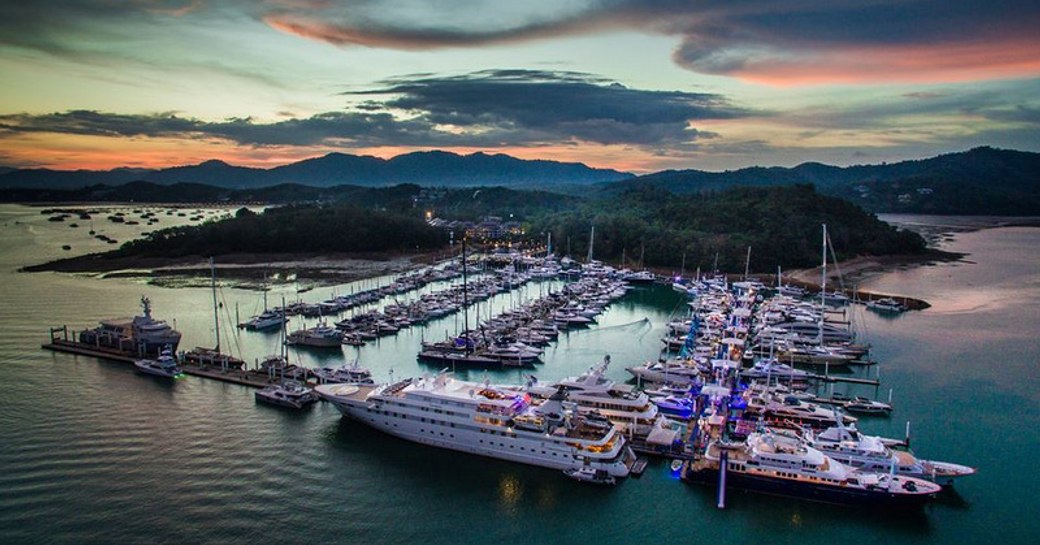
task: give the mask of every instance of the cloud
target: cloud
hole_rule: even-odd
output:
[[[503,135],[513,131],[557,141],[573,140],[603,144],[630,144],[648,146],[685,144],[708,135],[690,126],[698,120],[729,119],[748,116],[751,112],[733,105],[721,95],[675,91],[654,91],[633,89],[582,73],[527,70],[492,70],[451,77],[432,76],[389,80],[383,87],[352,94],[363,95],[389,95],[384,106],[414,113],[436,125],[473,127]]]
[[[794,84],[911,81],[917,82],[956,81],[1016,77],[1040,73],[1040,4],[1001,0],[980,4],[975,0],[832,0],[824,3],[805,0],[603,0],[566,3],[569,9],[550,9],[546,2],[519,3],[525,8],[496,13],[505,4],[496,0],[427,3],[414,0],[363,0],[346,4],[309,2],[305,7],[282,6],[262,16],[262,20],[277,30],[341,46],[360,46],[410,50],[487,46],[620,29],[632,29],[676,36],[679,42],[672,59],[679,65],[700,73],[734,76],[753,81],[782,85]]]
[[[387,146],[500,147],[586,143],[631,145],[649,148],[693,146],[696,140],[713,136],[690,126],[698,120],[735,118],[751,114],[716,94],[632,89],[585,73],[517,70],[495,70],[456,76],[424,75],[391,79],[372,89],[347,93],[364,99],[359,108],[263,123],[244,117],[211,122],[179,116],[175,113],[124,114],[79,110],[38,115],[25,113],[0,115],[0,137],[37,132],[110,137],[153,137],[216,138],[251,146],[302,146],[329,144],[350,148]]]
[[[675,37],[676,45],[672,58],[677,65],[698,73],[729,76],[774,85],[833,83],[946,82],[1025,77],[1040,74],[1040,3],[1010,0],[838,0],[596,0],[503,2],[499,0],[350,0],[287,0],[202,2],[198,0],[41,0],[0,3],[0,43],[70,57],[88,54],[119,55],[114,44],[138,43],[136,39],[162,29],[174,35],[210,27],[214,21],[259,23],[277,31],[342,47],[369,47],[411,51],[494,46],[621,30],[633,30]]]

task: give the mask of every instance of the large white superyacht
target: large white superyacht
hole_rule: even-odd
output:
[[[626,477],[634,457],[623,436],[607,419],[580,414],[562,391],[543,401],[533,400],[529,394],[492,386],[488,383],[461,381],[443,372],[435,376],[405,380],[385,385],[326,384],[315,387],[318,394],[335,405],[344,415],[397,437],[429,445],[534,465],[563,470],[586,468],[605,471],[615,477]]]

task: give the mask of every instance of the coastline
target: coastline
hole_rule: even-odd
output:
[[[931,265],[942,262],[952,262],[962,260],[967,254],[945,251],[930,247],[925,253],[908,255],[874,256],[857,256],[828,266],[827,282],[835,281],[836,288],[839,277],[846,287],[852,287],[864,280],[895,270]],[[785,277],[807,287],[820,289],[822,266],[806,269],[798,269],[783,273]]]
[[[236,286],[245,289],[262,289],[266,279],[280,278],[281,282],[296,281],[312,286],[331,285],[403,272],[416,266],[431,265],[447,257],[445,252],[411,253],[386,253],[336,254],[311,254],[289,253],[267,254],[241,253],[213,256],[217,273],[221,280],[234,282]],[[20,268],[18,272],[53,272],[95,275],[100,278],[143,278],[156,285],[188,287],[209,285],[210,266],[208,257],[193,255],[173,258],[157,257],[108,257],[104,254],[95,253],[61,259]]]

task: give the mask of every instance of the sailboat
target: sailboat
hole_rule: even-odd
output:
[[[239,328],[258,331],[270,329],[281,326],[286,319],[284,306],[278,309],[269,309],[267,299],[267,286],[265,279],[265,284],[263,288],[263,302],[264,310],[259,314],[250,318],[250,319],[238,324]]]
[[[212,294],[215,340],[215,348],[196,347],[189,351],[183,353],[181,358],[184,363],[199,366],[210,366],[219,367],[224,370],[244,370],[245,362],[241,359],[221,352],[220,324],[216,292],[214,259],[210,258],[211,276],[211,290]]]

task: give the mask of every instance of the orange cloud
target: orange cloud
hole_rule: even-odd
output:
[[[1008,79],[1034,76],[1040,73],[1040,38],[1010,42],[977,42],[957,44],[933,44],[906,46],[855,47],[805,55],[800,59],[760,60],[747,63],[727,74],[747,81],[781,87],[805,85],[899,83],[945,83],[994,79]]]

